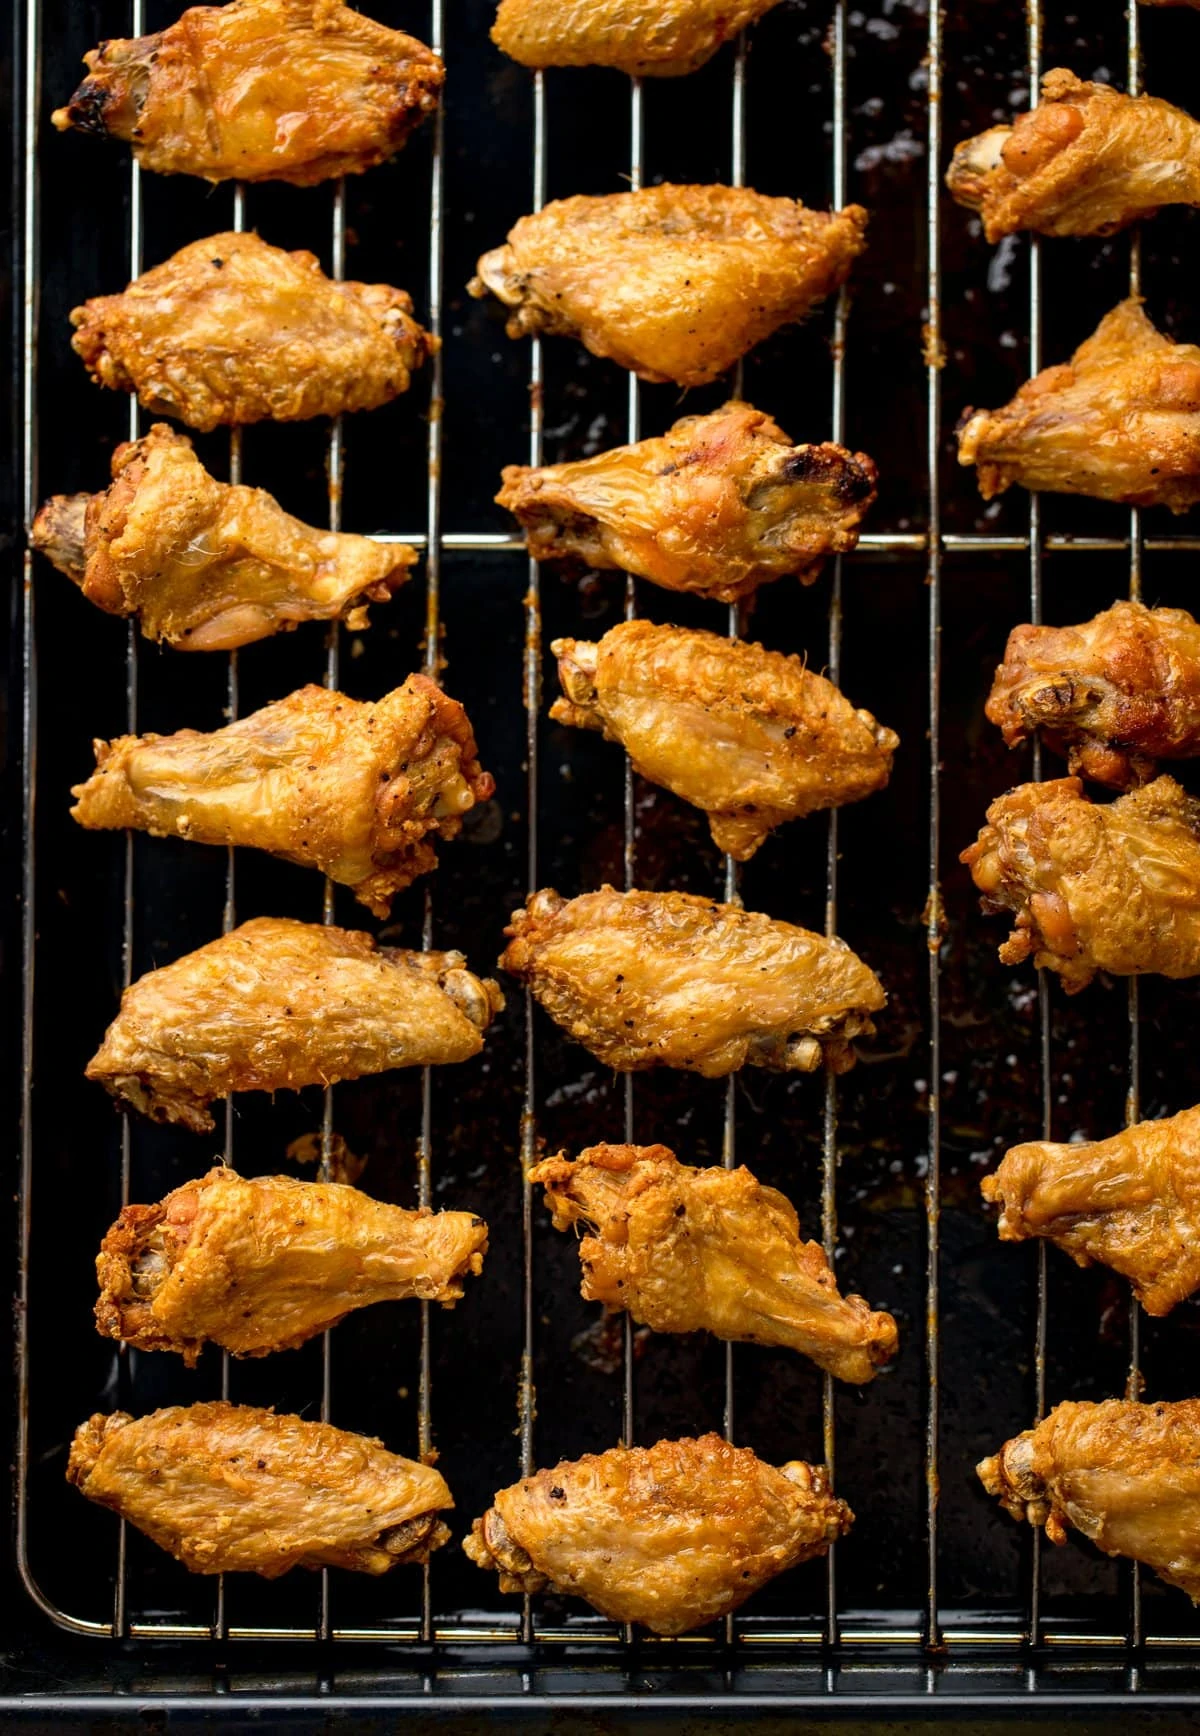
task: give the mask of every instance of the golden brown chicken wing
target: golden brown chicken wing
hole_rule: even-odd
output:
[[[793,573],[803,584],[814,582],[826,557],[855,548],[862,520],[875,498],[876,468],[868,456],[831,444],[793,446],[770,416],[736,401],[711,414],[681,418],[666,434],[570,463],[541,467],[507,466],[497,502],[515,515],[526,534],[529,551],[537,560],[579,560],[594,568],[625,570],[665,587],[734,602],[753,593],[760,584]]]
[[[598,644],[568,639],[553,642],[564,697],[553,704],[550,715],[557,722],[598,730],[626,748],[638,773],[706,811],[715,844],[741,861],[752,856],[774,827],[789,819],[862,799],[886,785],[899,738],[864,711],[856,711],[831,683],[808,669],[802,659],[712,634],[635,620],[613,627]]]
[[[1098,1403],[1069,1402],[1058,1405],[1042,1423],[1014,1438],[976,1468],[986,1491],[997,1497],[1013,1518],[1044,1529],[1052,1542],[1064,1543],[1069,1523],[1107,1554],[1131,1557],[1153,1568],[1164,1580],[1200,1603],[1200,1400],[1149,1404],[1111,1400]]]
[[[94,298],[72,312],[73,346],[98,384],[136,394],[146,410],[173,416],[200,430],[273,418],[284,421],[375,408],[408,390],[412,373],[438,345],[413,319],[411,297],[392,286],[330,281],[313,254],[273,248],[253,234],[228,232],[192,243],[130,284],[122,294]]]
[[[513,311],[506,326],[510,338],[540,333],[575,336],[595,355],[609,358],[646,380],[696,386],[713,380],[779,327],[798,321],[845,280],[855,257],[863,250],[867,213],[857,205],[835,213],[813,212],[792,199],[767,197],[745,188],[661,184],[634,192],[561,199],[518,221],[504,245],[482,256],[468,292],[479,298],[490,292]]]
[[[659,1332],[709,1331],[719,1338],[794,1348],[839,1379],[867,1383],[895,1354],[899,1339],[892,1315],[872,1312],[861,1296],[840,1297],[833,1272],[819,1243],[801,1241],[797,1213],[781,1192],[760,1185],[748,1169],[695,1168],[681,1164],[666,1146],[600,1145],[585,1149],[573,1163],[562,1154],[537,1164],[528,1178],[544,1187],[556,1230],[568,1230],[581,1223],[589,1229],[579,1244],[583,1298],[629,1312],[634,1320]]]
[[[879,978],[843,943],[735,906],[681,893],[620,892],[606,886],[567,902],[551,889],[532,894],[505,932],[512,937],[500,966],[529,986],[549,1015],[604,1064],[623,1072],[665,1065],[718,1077],[751,1065],[779,1070],[813,1071],[823,1063],[837,1073],[854,1066],[853,1038],[874,1032],[869,1015],[887,1004]]]
[[[1083,82],[1060,67],[1042,77],[1042,102],[1009,126],[995,127],[958,145],[945,181],[955,201],[981,214],[989,243],[1017,231],[1030,230],[1049,236],[1107,235],[1170,204],[1200,204],[1200,125],[1183,111],[1156,97],[1123,95],[1106,84]]]
[[[54,125],[131,141],[136,161],[151,171],[201,176],[212,182],[280,180],[303,186],[369,168],[395,155],[412,131],[436,108],[445,73],[440,59],[415,38],[389,29],[336,0],[236,0],[224,6],[192,6],[168,29],[135,39],[106,41],[83,57],[90,73],[67,105],[52,115]]]
[[[411,547],[316,529],[289,515],[264,490],[218,482],[202,466],[187,437],[157,423],[145,437],[119,446],[112,459],[112,486],[94,495],[54,496],[43,505],[32,525],[31,542],[107,613],[138,617],[143,635],[184,650],[232,650],[310,620],[342,620],[355,632],[368,627],[367,602],[387,602],[418,558]]]
[[[219,1401],[164,1409],[136,1419],[125,1413],[95,1414],[75,1432],[66,1476],[87,1498],[117,1513],[195,1573],[252,1572],[271,1580],[296,1567],[338,1567],[379,1576],[400,1563],[422,1563],[450,1537],[438,1514],[454,1505],[445,1481],[434,1468],[390,1454],[379,1441],[316,1422],[263,1409]]]
[[[1035,1141],[1010,1148],[995,1173],[982,1181],[983,1198],[1002,1207],[998,1226],[1001,1239],[1015,1242],[1038,1236],[1053,1241],[1083,1267],[1096,1260],[1128,1278],[1141,1305],[1152,1315],[1164,1315],[1200,1287],[1200,1107],[1164,1119],[1139,1123],[1101,1142],[1058,1144]]]
[[[496,984],[471,975],[461,954],[378,948],[368,934],[278,918],[258,918],[134,982],[122,995],[120,1011],[85,1072],[116,1096],[158,1121],[177,1122],[203,1133],[213,1127],[208,1103],[238,1091],[298,1089],[410,1066],[446,1064],[470,1059],[482,1049],[482,1035],[504,1003]]]
[[[771,1578],[801,1562],[823,1555],[854,1521],[849,1507],[829,1492],[826,1470],[797,1461],[776,1469],[712,1433],[697,1439],[665,1440],[648,1449],[624,1447],[558,1464],[502,1491],[462,1545],[476,1565],[499,1572],[501,1591],[533,1594],[546,1588],[581,1597],[614,1621],[639,1623],[657,1634],[676,1635],[730,1613]]]
[[[379,916],[387,916],[394,894],[437,865],[431,837],[452,838],[460,831],[463,815],[493,792],[494,779],[480,767],[467,713],[429,678],[417,673],[377,703],[360,702],[313,684],[209,735],[188,729],[169,736],[128,736],[94,743],[97,769],[86,783],[74,787],[73,817],[86,828],[135,829],[207,843],[257,847],[319,871],[354,890],[358,900]]]
[[[151,1206],[127,1205],[103,1240],[96,1264],[100,1293],[95,1312],[99,1332],[144,1350],[175,1350],[193,1367],[206,1340],[242,1357],[293,1348],[334,1325],[353,1310],[382,1301],[416,1298],[452,1305],[462,1296],[464,1275],[479,1275],[487,1248],[487,1226],[475,1213],[412,1211],[373,1200],[353,1187],[272,1176],[246,1180],[220,1165]]]
[[[1158,760],[1200,756],[1200,626],[1186,610],[1147,608],[1139,603],[1122,601],[1077,627],[1018,626],[1009,637],[1004,663],[998,668],[985,712],[1011,747],[1035,733],[1055,751],[1067,756],[1071,772],[1121,789],[1153,777]]]
[[[544,0],[501,0],[490,37],[509,56],[530,68],[597,65],[616,68],[632,76],[676,77],[691,73],[711,59],[721,46],[778,4],[778,0],[661,0],[651,8],[642,0],[561,0],[549,7]]]
[[[1178,978],[1200,974],[1200,804],[1169,777],[1163,776],[1107,805],[1092,804],[1075,778],[1020,785],[992,803],[977,842],[961,854],[983,896],[982,907],[987,913],[1015,912],[1013,932],[998,952],[1002,962],[1016,965],[1032,955],[1035,965],[1057,972],[1069,994],[1084,988],[1099,970],[1122,976],[1152,973]]]
[[[1114,307],[1068,363],[1048,368],[1024,385],[1009,404],[996,411],[966,411],[959,429],[959,463],[977,466],[980,491],[985,499],[995,498],[1015,482],[1031,490],[1083,495],[1140,506],[1163,505],[1180,514],[1200,500],[1200,346],[1174,343],[1154,328],[1135,297]]]

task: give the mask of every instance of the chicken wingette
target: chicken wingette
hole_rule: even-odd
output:
[[[466,711],[428,678],[418,673],[378,702],[362,702],[313,684],[211,734],[186,729],[170,736],[124,737],[94,744],[97,770],[74,790],[73,817],[86,828],[133,829],[205,843],[256,847],[318,871],[346,886],[376,915],[387,916],[394,894],[437,865],[432,839],[456,837],[464,814],[493,792],[493,778],[481,768]]]
[[[719,635],[634,620],[611,629],[598,644],[566,638],[552,643],[564,696],[550,708],[554,721],[597,731],[626,748],[636,772],[705,811],[716,846],[743,861],[751,857],[775,827],[788,820],[863,799],[886,785],[899,738],[865,711],[856,710],[830,682],[807,668],[803,660]]]
[[[586,1149],[572,1162],[563,1154],[542,1161],[529,1172],[530,1181],[543,1186],[556,1230],[585,1226],[579,1249],[584,1299],[629,1312],[634,1321],[658,1332],[678,1333],[705,1330],[722,1339],[795,1349],[841,1380],[867,1383],[897,1353],[897,1324],[888,1312],[873,1312],[860,1295],[840,1296],[832,1269],[819,1243],[801,1241],[797,1212],[781,1192],[762,1186],[748,1169],[696,1168],[682,1164],[666,1146],[599,1145]]]
[[[375,1439],[270,1410],[218,1401],[166,1408],[136,1419],[124,1412],[94,1415],[75,1432],[66,1478],[89,1499],[117,1513],[195,1573],[252,1572],[271,1580],[296,1567],[337,1567],[379,1576],[401,1563],[424,1563],[450,1536],[439,1514],[454,1505],[445,1481],[434,1467],[392,1455]]]
[[[1167,1118],[1137,1123],[1102,1141],[1065,1143],[1031,1142],[1010,1148],[995,1172],[981,1183],[984,1199],[1000,1206],[999,1235],[1010,1242],[1038,1236],[1054,1242],[1083,1267],[1098,1261],[1129,1279],[1139,1302],[1150,1315],[1162,1316],[1200,1287],[1200,1107]]]
[[[1010,126],[997,126],[958,145],[945,181],[955,201],[980,214],[989,243],[1025,229],[1047,236],[1107,235],[1170,204],[1200,205],[1200,124],[1183,111],[1156,97],[1125,95],[1105,84],[1081,81],[1067,69],[1057,68],[1043,75],[1040,102]]]
[[[154,1205],[127,1204],[104,1238],[96,1264],[100,1294],[94,1311],[99,1332],[143,1350],[174,1350],[192,1367],[208,1341],[238,1356],[259,1356],[297,1346],[334,1325],[352,1311],[382,1301],[416,1298],[451,1306],[462,1296],[464,1276],[479,1274],[487,1247],[487,1224],[471,1212],[411,1210],[373,1200],[353,1187],[275,1176],[246,1179],[219,1165],[202,1178],[185,1184]]]
[[[189,244],[164,263],[144,273],[119,294],[94,298],[72,311],[73,347],[99,385],[135,394],[146,410],[175,417],[204,432],[219,425],[328,416],[378,407],[408,390],[413,372],[436,349],[438,340],[416,324],[409,295],[388,285],[331,280],[323,275],[315,254],[272,247],[252,233],[227,232]]]
[[[560,1593],[578,1596],[615,1621],[637,1623],[660,1635],[676,1635],[731,1613],[773,1576],[824,1553],[854,1522],[849,1507],[830,1493],[826,1469],[795,1461],[778,1469],[711,1433],[698,1439],[662,1440],[651,1448],[619,1447],[544,1470],[498,1493],[462,1547],[476,1565],[499,1572],[501,1591],[532,1594],[550,1587]]]
[[[982,1461],[976,1469],[983,1484],[1013,1518],[1043,1528],[1053,1543],[1065,1543],[1067,1526],[1073,1526],[1109,1556],[1127,1556],[1152,1568],[1160,1577],[1200,1603],[1200,1399],[1171,1403],[1142,1403],[1120,1400],[1060,1403],[1042,1423],[1007,1442],[999,1453]]]
[[[1129,298],[1110,311],[1067,363],[1048,368],[1023,385],[1009,404],[997,410],[967,410],[959,427],[959,464],[976,466],[981,495],[990,500],[1017,483],[1030,490],[1074,494],[1144,507],[1161,505],[1181,514],[1200,500],[1200,345],[1175,343],[1154,328],[1137,298]]]
[[[660,184],[632,192],[560,199],[517,221],[504,245],[482,256],[468,291],[479,298],[491,292],[512,311],[506,327],[511,338],[540,333],[575,336],[594,354],[611,359],[647,380],[697,387],[714,379],[779,327],[799,320],[845,281],[855,257],[863,250],[867,213],[858,205],[830,213],[809,210],[796,201],[729,186]]]
[[[521,64],[534,68],[595,65],[615,68],[631,76],[672,77],[687,75],[706,63],[722,46],[778,4],[780,0],[660,0],[651,8],[642,0],[560,0],[549,6],[542,0],[501,0],[490,36],[500,49]]]
[[[224,6],[193,6],[164,30],[138,38],[107,40],[84,57],[89,74],[66,106],[54,112],[52,124],[131,142],[135,158],[145,170],[201,176],[211,182],[279,180],[302,186],[365,170],[390,158],[436,106],[445,75],[441,60],[415,38],[387,28],[337,0],[235,0]]]
[[[1020,786],[992,802],[978,840],[962,854],[989,913],[1008,911],[1016,915],[1012,934],[998,951],[1002,962],[1015,965],[1032,956],[1036,966],[1057,972],[1069,994],[1084,988],[1099,970],[1122,976],[1154,973],[1177,979],[1200,974],[1200,804],[1166,775],[1105,805],[1092,804],[1075,777]]]
[[[844,1072],[854,1065],[853,1039],[874,1032],[870,1016],[887,1003],[879,978],[839,938],[830,939],[730,904],[681,893],[619,892],[607,886],[568,901],[549,888],[534,893],[513,916],[500,966],[526,985],[552,1018],[605,1065],[624,1072],[668,1065],[714,1078],[751,1065],[779,1070]]]
[[[85,1072],[115,1096],[158,1121],[176,1122],[203,1133],[213,1127],[209,1103],[239,1091],[298,1089],[404,1067],[462,1062],[481,1052],[485,1032],[504,1000],[494,982],[470,974],[460,953],[378,948],[366,933],[278,918],[258,918],[130,984],[122,996],[120,1010]]]
[[[1120,601],[1080,626],[1058,628],[1028,624],[1013,629],[986,706],[987,717],[1000,728],[1010,748],[1035,733],[1055,751],[1067,757],[1071,772],[1120,789],[1150,780],[1159,760],[1189,759],[1200,754],[1200,624],[1185,610],[1146,607],[1138,602]]]
[[[368,627],[367,602],[386,602],[406,580],[417,557],[412,547],[314,528],[287,514],[265,490],[219,482],[204,469],[188,438],[158,423],[142,438],[119,446],[112,457],[112,485],[99,493],[52,497],[41,508],[32,525],[31,542],[97,606],[114,615],[137,617],[144,636],[183,650],[228,651],[292,628],[307,620],[341,620],[354,632]]]
[[[574,462],[539,467],[507,466],[497,502],[516,516],[535,560],[577,560],[591,567],[627,571],[664,587],[733,603],[752,594],[760,584],[793,574],[804,584],[814,583],[826,558],[855,548],[862,520],[875,498],[876,468],[867,456],[830,443],[794,446],[770,416],[735,401],[710,414],[682,418],[665,434]]]

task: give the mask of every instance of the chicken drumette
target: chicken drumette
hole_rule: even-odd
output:
[[[693,592],[730,603],[750,595],[762,583],[793,573],[803,583],[814,582],[826,557],[855,548],[861,522],[875,498],[876,469],[870,458],[830,443],[794,446],[770,416],[736,401],[709,415],[684,417],[665,434],[579,461],[542,467],[506,466],[497,502],[517,516],[534,559],[581,561],[592,567],[627,571],[672,590]]]
[[[1106,1554],[1127,1556],[1149,1566],[1164,1579],[1200,1603],[1200,1400],[1151,1404],[1111,1400],[1098,1403],[1070,1402],[1059,1404],[1042,1423],[1007,1442],[999,1453],[982,1461],[976,1469],[986,1491],[999,1499],[1010,1516],[1044,1529],[1053,1543],[1064,1543],[1068,1524],[1077,1528]]]
[[[146,410],[171,415],[200,430],[265,419],[292,420],[380,407],[408,389],[413,374],[438,343],[413,320],[410,296],[389,286],[326,279],[314,254],[271,247],[254,234],[228,232],[194,242],[135,280],[120,294],[94,298],[72,312],[73,346],[99,384],[135,394]]]
[[[258,1356],[295,1347],[332,1326],[353,1310],[382,1301],[417,1298],[452,1306],[463,1294],[463,1277],[481,1272],[488,1227],[475,1213],[404,1209],[376,1201],[352,1187],[273,1176],[244,1180],[228,1168],[218,1167],[177,1189],[156,1205],[127,1205],[104,1238],[96,1264],[100,1293],[95,1312],[99,1332],[142,1349],[176,1351],[192,1366],[208,1341],[238,1356]]]
[[[729,1074],[748,1064],[779,1070],[813,1071],[823,1063],[837,1073],[854,1066],[853,1038],[874,1032],[870,1017],[887,1003],[879,978],[843,943],[735,906],[681,893],[619,892],[607,886],[567,902],[552,890],[538,891],[514,914],[501,966],[528,986],[549,1015],[604,1064],[623,1072],[662,1066],[694,1070],[707,1077]]]
[[[493,792],[493,778],[479,766],[475,741],[465,710],[425,675],[411,675],[402,686],[376,703],[360,702],[313,684],[209,735],[187,729],[168,736],[125,737],[93,744],[98,768],[87,782],[74,788],[73,817],[86,828],[133,828],[202,843],[257,847],[319,871],[353,889],[360,903],[386,917],[394,894],[437,865],[431,837],[452,838],[460,831],[463,815]]]
[[[273,1580],[294,1567],[338,1567],[379,1576],[401,1563],[424,1563],[450,1536],[438,1514],[454,1505],[445,1481],[433,1467],[397,1457],[374,1439],[269,1410],[218,1401],[164,1409],[136,1419],[123,1412],[94,1415],[75,1432],[66,1476],[87,1498],[114,1511],[195,1573],[252,1572]]]
[[[797,1214],[789,1201],[775,1189],[763,1187],[747,1169],[695,1168],[681,1164],[666,1146],[603,1145],[588,1148],[573,1163],[562,1154],[539,1163],[530,1173],[530,1181],[543,1185],[556,1229],[567,1230],[582,1223],[588,1231],[579,1244],[583,1297],[630,1313],[634,1320],[659,1332],[708,1331],[723,1339],[786,1347],[807,1356],[821,1368],[847,1382],[866,1383],[896,1354],[897,1324],[888,1312],[873,1313],[861,1296],[840,1296],[833,1272],[819,1244],[801,1241]]]
[[[1121,789],[1150,779],[1159,760],[1200,756],[1200,626],[1188,612],[1122,601],[1078,627],[1019,626],[1010,634],[1004,663],[998,668],[986,709],[988,718],[1000,727],[1010,748],[1034,733],[1068,760],[1071,772]]]
[[[987,239],[992,243],[1015,231],[1030,230],[1049,236],[1107,235],[1170,204],[1200,204],[1200,125],[1183,111],[1156,97],[1123,95],[1106,84],[1084,82],[1060,67],[1042,77],[1042,101],[1010,126],[997,126],[958,145],[945,181],[955,201],[981,214]]]
[[[632,76],[673,77],[689,74],[707,62],[719,48],[778,4],[778,0],[660,0],[651,8],[642,0],[562,0],[550,7],[542,0],[501,0],[491,33],[492,39],[504,52],[529,67],[597,65],[616,68]]]
[[[489,291],[513,311],[506,326],[511,338],[540,333],[576,336],[593,354],[608,357],[647,380],[697,386],[713,380],[777,328],[799,320],[842,283],[865,244],[866,211],[855,205],[833,213],[810,211],[796,201],[726,186],[661,184],[633,192],[562,199],[517,222],[504,245],[482,256],[468,291],[479,298]]]
[[[234,0],[230,5],[191,7],[164,31],[130,40],[110,39],[84,57],[89,74],[67,105],[51,117],[58,130],[73,128],[132,142],[135,159],[147,170],[201,176],[212,182],[280,180],[303,186],[370,168],[392,156],[421,121],[435,110],[445,74],[441,60],[418,40],[382,25],[337,0]]]
[[[1092,804],[1076,778],[1021,785],[993,802],[978,840],[961,855],[983,896],[984,911],[1015,913],[1014,932],[998,952],[1003,963],[1017,964],[1032,956],[1036,966],[1058,972],[1069,994],[1085,987],[1099,970],[1122,976],[1152,973],[1178,978],[1200,974],[1200,804],[1169,777],[1163,776],[1107,805]]]
[[[499,1572],[501,1591],[533,1594],[546,1588],[581,1597],[612,1620],[638,1623],[661,1635],[679,1634],[730,1613],[775,1575],[825,1552],[854,1522],[849,1507],[830,1493],[825,1469],[796,1461],[777,1469],[712,1433],[697,1439],[665,1440],[648,1449],[621,1447],[558,1465],[499,1492],[462,1546],[472,1562]]]
[[[134,982],[122,995],[120,1010],[86,1072],[116,1096],[158,1121],[177,1122],[204,1133],[214,1126],[208,1103],[238,1091],[300,1089],[403,1067],[461,1062],[479,1053],[487,1027],[504,1002],[495,983],[472,975],[461,954],[378,948],[365,933],[277,918],[258,918]]]
[[[1161,504],[1180,514],[1200,500],[1200,346],[1174,343],[1154,328],[1137,298],[1130,298],[1109,312],[1068,363],[1050,367],[1022,386],[1010,403],[998,410],[966,411],[959,430],[959,463],[977,467],[980,492],[986,500],[1001,494],[1015,482],[1031,490],[1075,494],[1146,507]]]
[[[31,542],[107,613],[138,617],[143,635],[184,650],[231,650],[311,620],[343,620],[355,632],[368,627],[367,602],[386,602],[405,580],[417,557],[411,547],[311,527],[286,513],[264,490],[219,482],[205,470],[187,437],[157,423],[146,436],[118,447],[112,458],[112,486],[94,495],[54,496],[43,505],[32,526]]]
[[[553,642],[564,696],[550,708],[554,721],[599,731],[625,747],[637,772],[707,812],[714,843],[740,861],[749,859],[776,826],[790,819],[862,799],[886,785],[899,737],[850,704],[832,684],[806,667],[804,660],[713,634],[636,620],[612,628],[598,644],[568,639]]]

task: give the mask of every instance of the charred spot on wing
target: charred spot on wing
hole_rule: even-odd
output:
[[[104,117],[116,100],[116,93],[105,81],[88,79],[81,84],[67,106],[67,115],[70,125],[80,131],[102,135],[108,133]]]

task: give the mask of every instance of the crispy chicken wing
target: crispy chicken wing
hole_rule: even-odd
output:
[[[977,842],[961,854],[983,896],[985,913],[1014,912],[1014,931],[998,952],[1002,962],[1016,965],[1032,955],[1035,965],[1058,972],[1069,994],[1084,988],[1099,970],[1122,976],[1152,973],[1178,978],[1200,974],[1200,804],[1169,777],[1163,776],[1105,806],[1091,803],[1077,778],[1020,785],[992,803]]]
[[[1024,385],[1009,404],[996,411],[965,411],[959,430],[959,463],[977,466],[980,491],[985,499],[995,498],[1015,482],[1031,490],[1083,495],[1145,507],[1161,504],[1180,514],[1200,500],[1200,346],[1174,343],[1154,328],[1137,298],[1128,299],[1109,312],[1068,363],[1048,368]]]
[[[151,1206],[127,1205],[103,1240],[96,1265],[100,1294],[95,1310],[98,1331],[142,1350],[175,1350],[193,1367],[206,1340],[238,1356],[258,1356],[294,1347],[334,1325],[353,1310],[381,1301],[416,1298],[452,1305],[463,1295],[463,1277],[481,1272],[488,1226],[472,1212],[411,1211],[376,1201],[352,1187],[273,1176],[245,1180],[220,1165]]]
[[[1096,1260],[1128,1278],[1141,1305],[1152,1315],[1164,1315],[1200,1287],[1200,1107],[1164,1119],[1138,1123],[1107,1139],[1095,1142],[1058,1144],[1032,1141],[1009,1149],[996,1172],[981,1183],[984,1199],[1000,1205],[999,1233],[1002,1240],[1019,1241],[1038,1236],[1053,1241],[1083,1267]]]
[[[436,105],[445,74],[441,60],[420,42],[356,12],[339,0],[236,0],[224,6],[193,6],[164,31],[130,40],[108,40],[84,57],[89,74],[67,105],[51,116],[56,128],[81,130],[132,142],[135,159],[147,170],[201,176],[212,182],[280,180],[303,186],[369,168],[390,158]]]
[[[737,401],[709,415],[683,417],[664,435],[571,463],[540,467],[506,466],[497,502],[517,516],[533,558],[579,560],[594,568],[625,570],[672,590],[693,592],[731,603],[749,595],[762,583],[793,573],[805,584],[815,581],[826,556],[855,548],[862,519],[875,498],[876,468],[867,456],[830,443],[795,446],[769,416]]]
[[[417,553],[405,544],[384,545],[367,537],[316,529],[289,515],[264,490],[218,482],[202,466],[187,437],[157,423],[145,437],[119,446],[112,459],[112,486],[94,495],[54,496],[44,504],[33,523],[30,540],[96,604],[110,614],[139,617],[143,635],[185,650],[231,650],[311,620],[343,620],[355,632],[368,627],[367,602],[386,602],[406,579]]]
[[[146,410],[171,415],[200,430],[265,419],[293,420],[378,407],[408,390],[412,373],[438,345],[413,319],[410,296],[387,285],[332,281],[324,276],[314,254],[271,247],[254,234],[228,232],[194,242],[132,282],[121,294],[93,298],[72,312],[73,347],[99,385],[136,394]]]
[[[899,738],[864,711],[856,711],[831,683],[807,669],[802,659],[712,634],[635,620],[613,627],[598,644],[568,639],[553,642],[564,697],[553,704],[550,715],[558,722],[599,731],[626,748],[637,772],[707,812],[714,843],[740,861],[750,858],[775,827],[787,820],[862,799],[886,785]]]
[[[365,933],[277,918],[258,918],[134,982],[122,995],[120,1011],[85,1072],[112,1093],[158,1121],[177,1122],[203,1133],[214,1126],[208,1103],[238,1091],[293,1089],[336,1082],[401,1067],[459,1062],[480,1053],[483,1033],[504,1003],[496,984],[473,976],[460,952],[423,953],[380,947]]]
[[[1156,97],[1125,95],[1104,84],[1082,81],[1061,67],[1043,76],[1041,103],[1009,126],[995,127],[958,145],[945,181],[955,201],[981,214],[989,243],[1026,229],[1048,236],[1107,235],[1170,204],[1200,204],[1200,125],[1183,111]]]
[[[661,1333],[706,1330],[723,1339],[780,1346],[799,1351],[829,1373],[849,1382],[866,1383],[896,1354],[897,1326],[890,1313],[873,1313],[861,1296],[840,1297],[833,1272],[819,1243],[801,1241],[797,1213],[780,1192],[760,1185],[748,1169],[695,1168],[681,1164],[666,1146],[600,1145],[586,1149],[573,1163],[562,1154],[537,1164],[528,1179],[543,1186],[556,1229],[565,1231],[581,1223],[588,1229],[579,1245],[583,1297],[629,1313],[635,1321]]]
[[[1149,1566],[1166,1581],[1200,1603],[1200,1400],[1150,1404],[1110,1400],[1098,1403],[1068,1402],[1058,1405],[1042,1423],[1009,1441],[999,1453],[982,1461],[976,1470],[987,1492],[998,1497],[1010,1516],[1044,1529],[1053,1543],[1065,1543],[1068,1523],[1083,1533],[1105,1554],[1128,1556]]]
[[[619,892],[608,886],[567,902],[551,889],[532,894],[505,932],[512,937],[500,966],[529,986],[549,1015],[604,1064],[623,1072],[663,1065],[720,1077],[748,1064],[779,1070],[813,1071],[823,1063],[836,1073],[854,1065],[853,1038],[874,1032],[869,1015],[887,1004],[879,978],[843,943],[735,906],[681,893]]]
[[[271,1580],[296,1567],[338,1567],[379,1576],[402,1562],[421,1564],[450,1537],[438,1514],[454,1505],[445,1481],[434,1468],[390,1454],[378,1440],[269,1410],[219,1401],[167,1408],[136,1419],[125,1413],[95,1414],[75,1432],[66,1478],[91,1500],[117,1513],[195,1573],[252,1572]]]
[[[1153,777],[1158,759],[1180,759],[1200,756],[1200,625],[1188,612],[1123,601],[1077,627],[1018,626],[1011,634],[986,707],[987,717],[1000,727],[1010,748],[1035,733],[1057,752],[1067,756],[1071,772],[1121,789]]]
[[[632,76],[675,77],[689,74],[705,64],[722,46],[769,11],[780,0],[660,0],[651,8],[642,0],[558,0],[548,7],[545,0],[501,0],[490,37],[505,53],[524,65],[535,68],[596,65],[615,68]]]
[[[502,1491],[462,1545],[476,1565],[499,1572],[501,1591],[533,1594],[546,1588],[581,1597],[612,1620],[638,1623],[661,1635],[679,1634],[730,1613],[775,1575],[825,1552],[854,1522],[849,1507],[830,1493],[825,1469],[796,1461],[777,1469],[712,1433],[698,1439],[664,1440],[649,1449],[622,1447],[556,1465]]]
[[[594,354],[609,358],[646,380],[696,386],[713,380],[779,327],[799,320],[846,279],[854,258],[863,250],[867,213],[857,205],[832,213],[811,211],[793,200],[720,185],[661,185],[633,192],[562,199],[517,222],[504,245],[482,256],[468,291],[478,298],[490,291],[513,312],[506,325],[510,338],[539,333],[575,336]]]
[[[73,817],[86,828],[130,828],[207,843],[257,847],[319,871],[354,890],[358,900],[379,916],[387,916],[394,894],[437,865],[431,837],[452,838],[460,831],[463,815],[493,792],[493,778],[479,766],[475,740],[465,711],[430,679],[418,673],[377,703],[362,702],[313,684],[209,735],[186,729],[169,736],[126,737],[94,743],[97,770],[74,790]]]

